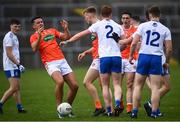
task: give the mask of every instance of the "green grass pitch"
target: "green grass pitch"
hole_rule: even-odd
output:
[[[54,91],[54,84],[52,79],[50,78],[45,70],[32,70],[28,69],[22,76],[21,81],[21,92],[23,104],[26,109],[27,109],[28,113],[26,114],[18,114],[16,108],[15,102],[11,97],[5,104],[3,108],[4,114],[0,116],[0,121],[56,121],[60,120],[57,115],[56,110]],[[79,68],[75,67],[73,69],[76,75],[79,85],[79,90],[74,102],[73,106],[73,110],[76,116],[75,118],[66,118],[62,120],[67,121],[127,121],[131,120],[129,116],[125,111],[118,117],[107,117],[103,116],[93,117],[92,113],[94,110],[94,105],[91,98],[86,90],[83,85],[82,81],[88,67]],[[180,66],[171,66],[171,90],[161,101],[161,105],[160,110],[164,113],[164,117],[155,120],[162,121],[180,120],[180,94],[179,96],[180,88]],[[152,121],[152,119],[146,116],[143,106],[144,101],[149,99],[150,94],[148,88],[144,87],[142,96],[141,105],[139,112],[138,119],[136,120]],[[0,96],[1,98],[5,90],[10,86],[5,76],[1,69],[0,74]],[[101,90],[96,80],[95,85],[97,86],[102,102],[103,100]],[[125,90],[125,81],[123,84],[123,90]],[[67,88],[66,84],[64,88],[66,94]],[[64,100],[66,99],[66,95],[64,95]]]

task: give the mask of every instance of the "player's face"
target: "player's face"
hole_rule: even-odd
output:
[[[17,33],[21,30],[21,25],[19,24],[12,24],[11,26],[10,24],[11,31],[16,34]]]
[[[85,13],[84,16],[85,21],[89,24],[92,24],[92,14],[90,13]]]
[[[42,27],[43,29],[44,27],[44,23],[42,19],[41,18],[37,18],[39,19],[34,20],[33,28],[36,30],[37,30]]]
[[[131,17],[127,14],[123,14],[121,19],[122,23],[128,25],[126,24],[130,25],[131,19]]]

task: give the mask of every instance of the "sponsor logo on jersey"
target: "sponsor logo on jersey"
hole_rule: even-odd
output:
[[[50,35],[48,35],[44,37],[44,41],[48,42],[49,41],[54,39],[54,35],[48,34]]]

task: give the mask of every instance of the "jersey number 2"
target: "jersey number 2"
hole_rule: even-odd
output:
[[[112,38],[112,35],[110,35],[113,31],[113,27],[111,25],[107,25],[106,24],[105,29],[109,29],[109,30],[106,35],[106,38]]]
[[[149,31],[146,31],[147,36],[146,45],[155,46],[155,47],[159,47],[159,43],[155,43],[159,40],[160,36],[161,35],[157,32],[152,32],[151,34],[151,30],[147,30]],[[150,40],[150,36],[154,37],[153,38],[153,39]]]

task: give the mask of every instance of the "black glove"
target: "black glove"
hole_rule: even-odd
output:
[[[118,42],[120,38],[117,33],[113,32],[112,34],[112,38],[118,43]]]

